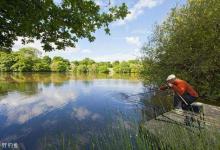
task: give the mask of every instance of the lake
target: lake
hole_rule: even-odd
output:
[[[116,75],[112,76],[103,74],[101,75],[78,75],[66,73],[6,73],[0,74],[0,143],[13,143],[24,149],[44,149],[51,145],[55,145],[58,150],[60,145],[68,143],[68,141],[79,148],[89,149],[92,138],[109,131],[109,127],[117,130],[123,121],[123,127],[129,130],[130,136],[134,136],[138,131],[138,125],[142,122],[152,118],[154,115],[152,111],[153,106],[161,105],[161,102],[150,100],[154,93],[143,95],[134,95],[148,91],[149,87],[144,86],[142,82],[138,80],[135,75]],[[166,106],[169,106],[167,102]]]

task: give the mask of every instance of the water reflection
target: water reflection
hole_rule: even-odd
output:
[[[130,128],[130,122],[126,119],[133,118],[136,120],[141,120],[142,113],[140,107],[137,107],[137,103],[130,103],[129,105],[119,97],[117,95],[122,92],[132,94],[143,92],[143,88],[142,83],[137,80],[137,78],[125,76],[126,79],[117,79],[121,76],[93,75],[80,75],[56,73],[32,74],[28,73],[24,74],[17,73],[9,74],[5,73],[0,75],[0,91],[1,95],[0,100],[0,141],[15,141],[21,144],[27,149],[39,149],[39,143],[46,137],[56,137],[57,134],[70,135],[81,141],[82,143],[86,143],[91,135],[95,134],[110,125],[115,127],[114,123],[121,118],[122,114],[130,117],[123,119],[126,123],[126,127]]]
[[[96,113],[94,113],[90,111],[86,108],[82,107],[77,107],[79,108],[74,108],[72,114],[70,115],[74,118],[76,118],[81,121],[82,120],[83,120],[89,117],[90,118],[93,120],[97,120],[97,119],[101,118],[101,115],[100,115]]]
[[[68,102],[76,100],[77,95],[73,90],[69,89],[60,88],[56,88],[52,85],[46,89],[40,85],[39,86],[39,92],[34,95],[26,95],[23,93],[16,93],[18,92],[9,93],[8,95],[1,99],[0,104],[0,105],[4,108],[0,110],[0,114],[7,116],[7,119],[3,121],[5,125],[9,125],[13,123],[20,123],[18,124],[24,123],[33,118],[47,112],[47,113],[54,110],[55,109],[61,108],[67,104]]]

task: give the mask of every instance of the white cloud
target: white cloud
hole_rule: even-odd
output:
[[[135,34],[142,35],[146,36],[152,34],[152,31],[150,31],[146,29],[135,29],[130,33]]]
[[[140,38],[137,36],[129,36],[131,37],[127,37],[125,38],[126,42],[132,45],[134,45],[138,47],[142,46],[141,45]]]
[[[127,53],[118,53],[106,55],[98,56],[89,57],[92,59],[98,62],[103,61],[112,61],[110,62],[118,60],[120,61],[136,59],[140,56],[139,53],[138,53],[135,51]]]
[[[148,8],[152,8],[162,3],[165,0],[138,0],[138,2],[130,9],[129,10],[130,12],[124,20],[120,20],[115,24],[119,25],[123,25],[130,21],[134,20],[135,19],[144,12],[144,9]]]
[[[101,7],[108,7],[110,5],[115,5],[115,0],[106,0],[108,1],[104,0],[95,0],[95,3]]]
[[[136,53],[139,53],[140,51],[140,49],[138,48],[136,49],[134,49],[135,54]]]
[[[84,49],[80,51],[85,54],[90,54],[92,51],[89,49]]]

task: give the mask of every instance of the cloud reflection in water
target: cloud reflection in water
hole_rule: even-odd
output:
[[[82,120],[87,119],[85,118],[90,118],[95,121],[96,120],[100,118],[102,116],[98,115],[100,114],[94,113],[90,111],[86,108],[82,107],[77,107],[79,108],[74,108],[72,113],[71,115],[73,119],[74,117],[81,121]]]
[[[59,87],[54,87],[53,86],[46,88],[42,89],[39,93],[36,94],[31,96],[27,96],[23,94],[14,92],[10,93],[6,96],[0,101],[0,116],[2,116],[6,117],[5,126],[7,126],[13,124],[13,123],[22,124],[37,116],[41,115],[54,110],[60,108],[64,107],[67,103],[71,102],[76,101],[77,94],[71,89]]]

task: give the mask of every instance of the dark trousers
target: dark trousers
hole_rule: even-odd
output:
[[[180,107],[184,110],[189,110],[190,108],[190,103],[191,105],[194,101],[195,103],[196,97],[189,95],[191,94],[185,93],[180,97],[180,96],[175,93],[174,98],[174,108],[180,108]],[[188,105],[184,103],[182,99],[180,98],[182,97],[188,104]]]

